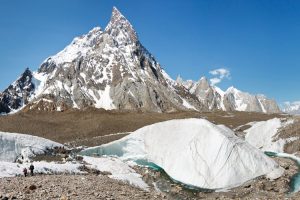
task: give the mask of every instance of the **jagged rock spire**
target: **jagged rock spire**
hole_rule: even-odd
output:
[[[110,21],[105,29],[105,33],[106,32],[115,38],[119,44],[123,44],[134,43],[138,41],[137,33],[135,31],[132,25],[131,24],[122,14],[116,7],[113,7],[112,13]]]
[[[204,90],[208,89],[210,86],[208,81],[206,77],[202,76],[204,77],[201,77],[198,83],[199,84],[198,88],[199,87]]]
[[[176,81],[178,84],[182,84],[183,82],[183,80],[181,76],[179,75],[178,74]]]

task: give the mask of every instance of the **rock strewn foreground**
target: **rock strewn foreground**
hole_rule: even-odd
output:
[[[141,199],[160,199],[163,197],[153,192],[147,192],[137,188],[133,187],[128,184],[108,178],[107,176],[85,175],[41,175],[37,176],[29,177],[0,178],[0,199],[7,197],[10,199],[26,199],[30,200],[39,199],[58,199],[65,200],[70,199],[79,200],[86,199],[90,200],[97,199],[120,199],[124,200]]]
[[[26,177],[0,178],[0,200],[7,196],[10,199],[25,199],[30,200],[41,199],[45,200],[49,199],[70,200],[84,199],[91,200],[97,199],[112,200],[123,200],[164,199],[192,199],[190,200],[202,199],[271,199],[275,200],[280,199],[300,199],[300,192],[293,194],[288,194],[290,177],[297,172],[297,166],[291,160],[280,158],[274,158],[285,170],[283,176],[276,180],[272,181],[262,177],[257,178],[241,186],[228,191],[220,192],[206,192],[187,190],[183,188],[180,184],[176,184],[170,181],[166,176],[161,173],[143,168],[136,168],[136,170],[143,174],[143,178],[151,188],[149,192],[136,188],[128,184],[112,179],[105,175],[87,174],[89,175],[39,175],[31,177]],[[157,187],[163,192],[156,192]],[[156,182],[154,189],[153,182]]]

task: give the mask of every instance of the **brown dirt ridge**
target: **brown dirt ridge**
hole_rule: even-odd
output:
[[[173,119],[194,118],[204,118],[216,124],[223,124],[231,128],[234,128],[252,121],[260,121],[282,116],[279,114],[266,114],[246,112],[205,112],[201,113],[197,112],[184,112],[162,113],[127,112],[107,111],[99,109],[94,109],[90,108],[85,110],[71,110],[63,112],[53,112],[37,111],[21,112],[12,115],[0,116],[0,131],[29,134],[46,138],[62,143],[71,142],[77,145],[95,146],[115,140],[125,136],[125,134],[117,135],[112,135],[116,133],[132,132],[144,126],[159,122]],[[100,137],[109,135],[108,137]]]

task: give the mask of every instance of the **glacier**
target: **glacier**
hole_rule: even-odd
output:
[[[251,123],[252,126],[248,129],[244,131],[246,134],[245,136],[245,140],[253,146],[263,151],[282,152],[284,151],[284,146],[285,144],[293,141],[298,139],[298,137],[292,137],[284,139],[282,138],[278,138],[278,133],[281,128],[293,123],[294,121],[290,119],[285,122],[282,122],[282,120],[278,118],[274,118],[266,121],[255,122]]]
[[[298,167],[298,172],[291,177],[289,185],[291,193],[300,191],[300,158],[292,154],[284,153],[284,146],[285,144],[299,139],[299,137],[281,138],[278,137],[279,130],[284,127],[288,126],[290,124],[294,123],[293,119],[283,120],[278,118],[274,118],[266,121],[255,122],[251,123],[252,127],[244,131],[246,132],[245,140],[258,149],[262,151],[267,155],[273,157],[273,156],[278,157],[286,158],[290,159],[294,161]]]
[[[125,161],[132,162],[133,160],[137,164],[161,168],[174,180],[193,187],[207,189],[227,189],[238,186],[254,178],[267,174],[269,178],[278,178],[282,173],[282,168],[273,160],[259,150],[235,135],[233,131],[222,125],[216,125],[204,119],[193,119],[188,119],[172,120],[158,123],[144,127],[119,140],[96,147],[87,148],[78,154],[88,156],[113,156]]]
[[[135,172],[136,171],[126,163],[114,158],[102,158],[84,157],[85,164],[74,162],[65,162],[61,163],[41,161],[37,162],[33,162],[29,159],[39,154],[44,154],[56,147],[62,147],[63,145],[59,143],[43,138],[35,136],[23,134],[14,133],[0,132],[0,178],[18,176],[23,174],[23,168],[28,168],[31,163],[35,166],[35,173],[50,174],[64,173],[71,174],[82,174],[87,173],[79,169],[84,165],[101,171],[106,171],[111,173],[110,178],[130,183],[131,184],[144,190],[148,190],[149,186],[143,181],[141,175]],[[22,164],[16,162],[17,160],[21,160]],[[19,158],[23,157],[23,159]]]
[[[37,154],[42,154],[46,153],[49,149],[53,149],[55,147],[62,147],[63,145],[59,143],[50,140],[35,136],[24,134],[12,133],[4,132],[0,132],[0,161],[12,162],[16,161],[18,157],[23,157],[22,161],[29,161],[29,158]]]

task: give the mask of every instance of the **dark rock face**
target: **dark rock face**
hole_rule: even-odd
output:
[[[32,77],[32,72],[27,68],[22,74],[19,78],[0,94],[0,113],[8,113],[12,111],[12,110],[16,110],[27,104],[31,95],[33,94],[35,87],[32,81],[33,75]]]

